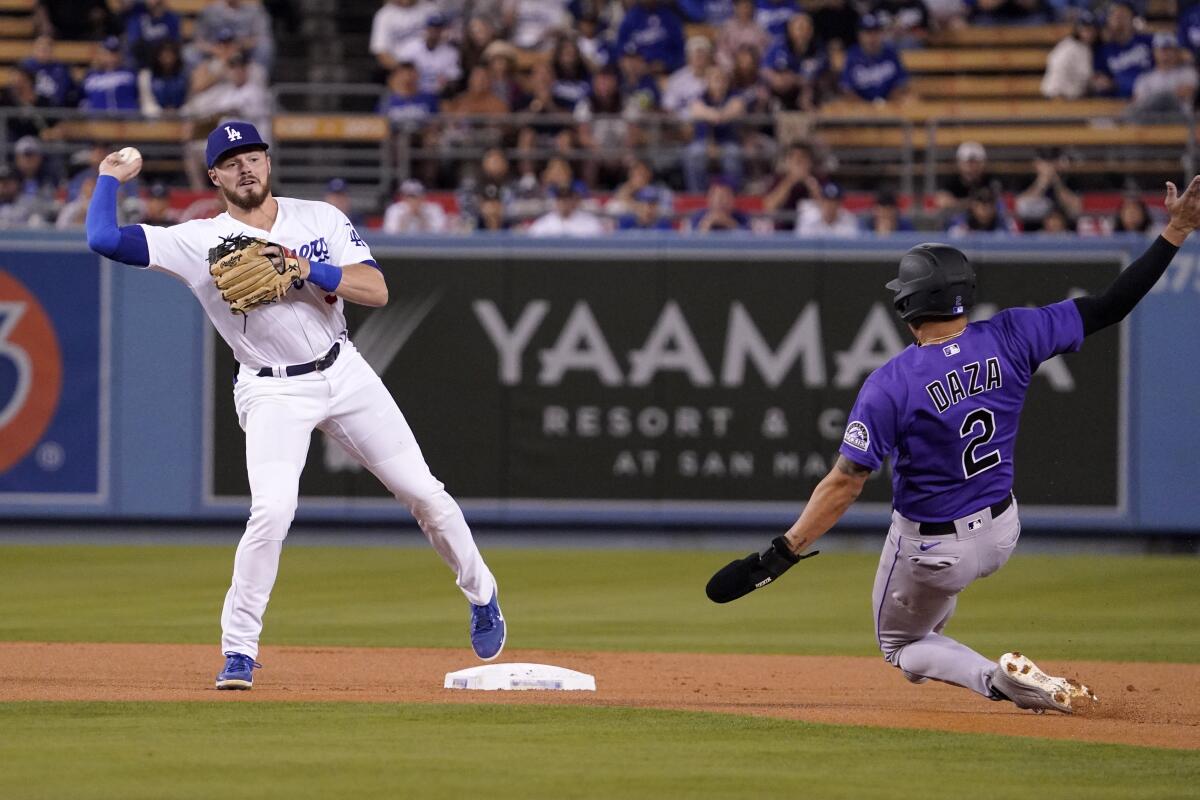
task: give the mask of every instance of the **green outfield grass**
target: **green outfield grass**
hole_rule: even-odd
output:
[[[772,797],[913,800],[1040,797],[1126,800],[1190,796],[1200,779],[1200,753],[989,736],[858,728],[696,713],[562,707],[192,703],[0,703],[0,796],[14,800],[111,798],[120,800],[216,797],[273,798],[515,798],[760,798]]]
[[[702,590],[711,572],[737,553],[647,551],[492,549],[483,550],[499,579],[512,647],[589,650],[640,650],[873,655],[870,591],[877,558],[859,554],[825,554],[800,564],[777,584],[724,607],[707,601]],[[1018,648],[1049,658],[1199,662],[1200,628],[1194,621],[1200,601],[1199,560],[1189,557],[1017,556],[1004,570],[966,590],[949,632],[987,655]],[[0,640],[212,643],[219,639],[218,618],[232,563],[233,546],[50,546],[0,546]],[[349,548],[293,547],[286,550],[267,619],[264,644],[461,647],[465,644],[466,606],[447,569],[428,548]]]

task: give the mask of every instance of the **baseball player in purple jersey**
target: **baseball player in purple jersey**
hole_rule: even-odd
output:
[[[893,514],[874,584],[873,609],[877,642],[886,659],[915,684],[933,679],[967,688],[992,700],[1007,700],[1026,710],[1071,712],[1096,697],[1085,685],[1044,673],[1026,656],[1011,651],[995,662],[942,633],[965,586],[1002,568],[1021,534],[1017,503],[1013,496],[1014,452],[1020,413],[1031,377],[1042,362],[1058,354],[1077,351],[1088,336],[1123,319],[1159,279],[1183,242],[1200,224],[1200,179],[1197,175],[1182,196],[1168,182],[1165,205],[1170,217],[1160,236],[1101,295],[1076,298],[1040,308],[1011,308],[984,322],[968,322],[967,313],[974,303],[975,274],[964,254],[944,244],[919,244],[901,258],[897,278],[887,284],[900,317],[907,323],[916,342],[866,378],[850,414],[836,465],[816,488],[796,523],[761,553],[754,553],[719,570],[708,583],[708,596],[716,602],[729,602],[771,582],[804,557],[801,552],[829,530],[857,498],[869,474],[890,458],[893,466]]]

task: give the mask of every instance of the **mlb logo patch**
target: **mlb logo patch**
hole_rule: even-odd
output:
[[[983,526],[984,522],[983,517],[978,517],[968,521],[967,526],[968,531],[974,531]]]
[[[960,346],[956,343],[952,343],[943,348],[943,352],[946,357],[951,357],[956,355],[960,353]]]

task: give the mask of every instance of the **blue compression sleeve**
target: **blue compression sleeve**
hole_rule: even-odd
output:
[[[118,227],[116,214],[117,190],[121,183],[113,176],[103,175],[97,179],[86,217],[86,232],[89,246],[94,252],[124,263],[139,266],[149,266],[148,244],[144,230],[138,225]]]
[[[310,261],[310,274],[308,280],[328,292],[335,292],[342,278],[343,271],[341,267],[318,261]]]

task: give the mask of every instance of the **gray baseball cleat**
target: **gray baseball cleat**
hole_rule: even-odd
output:
[[[1018,652],[1010,652],[1000,657],[998,665],[991,675],[992,690],[1010,700],[1020,708],[1042,713],[1046,710],[1054,710],[1069,714],[1074,713],[1073,701],[1085,699],[1095,703],[1099,700],[1089,687],[1071,679],[1046,675],[1032,660]]]

